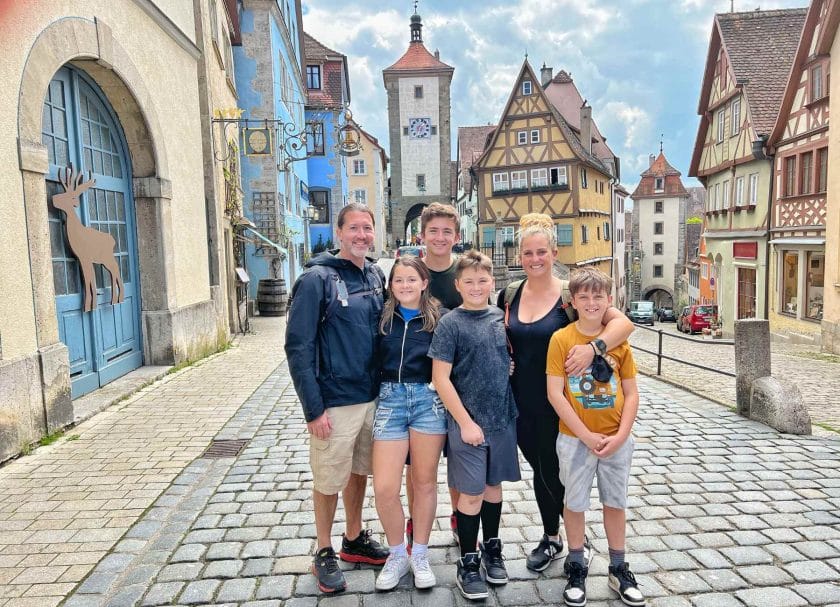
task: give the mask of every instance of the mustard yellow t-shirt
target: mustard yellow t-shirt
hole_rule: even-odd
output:
[[[592,376],[590,367],[579,377],[567,376],[564,367],[565,360],[571,348],[579,344],[588,344],[595,337],[582,334],[577,328],[577,323],[573,323],[555,332],[552,336],[549,344],[546,373],[553,376],[564,376],[566,380],[564,393],[576,413],[590,431],[607,435],[615,435],[619,428],[624,401],[620,380],[637,376],[637,372],[629,343],[625,341],[617,347],[607,352],[606,359],[614,371],[610,381],[605,383],[596,381]],[[575,435],[561,420],[559,426],[560,432],[571,436]]]

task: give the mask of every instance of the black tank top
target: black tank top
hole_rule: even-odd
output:
[[[512,357],[515,363],[515,369],[511,381],[514,396],[521,416],[558,420],[557,415],[548,401],[546,379],[546,360],[550,339],[554,332],[568,324],[568,319],[562,307],[562,296],[545,316],[531,323],[519,322],[518,313],[522,288],[520,288],[511,303],[510,308],[508,334],[513,350]]]

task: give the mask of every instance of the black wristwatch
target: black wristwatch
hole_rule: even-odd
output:
[[[605,356],[607,352],[607,347],[605,342],[601,338],[596,338],[590,342],[599,355]]]

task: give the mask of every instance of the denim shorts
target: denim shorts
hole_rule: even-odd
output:
[[[373,432],[373,440],[407,440],[409,436],[409,428],[417,432],[425,434],[445,435],[447,431],[446,411],[440,397],[424,383],[407,383],[383,382],[380,389],[379,400],[374,417]]]

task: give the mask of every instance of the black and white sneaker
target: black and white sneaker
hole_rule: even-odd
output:
[[[469,553],[459,559],[457,565],[456,584],[464,597],[471,600],[475,600],[486,599],[489,594],[487,584],[482,577],[480,571],[480,557],[478,553]]]
[[[576,562],[571,563],[567,561],[564,564],[564,570],[569,579],[563,593],[563,600],[566,605],[572,607],[582,607],[586,605],[586,591],[585,584],[589,569]]]
[[[613,591],[617,592],[622,602],[632,607],[643,607],[646,603],[645,599],[638,587],[638,584],[633,573],[629,570],[629,564],[626,562],[617,567],[609,567],[608,585]]]
[[[492,538],[485,542],[481,546],[481,556],[482,566],[485,572],[486,581],[490,584],[497,585],[502,585],[508,583],[508,577],[502,552],[502,541],[498,538]]]
[[[530,571],[541,572],[548,568],[551,562],[562,557],[564,546],[561,538],[557,541],[552,541],[545,533],[537,547],[528,554],[526,561],[526,566]]]

